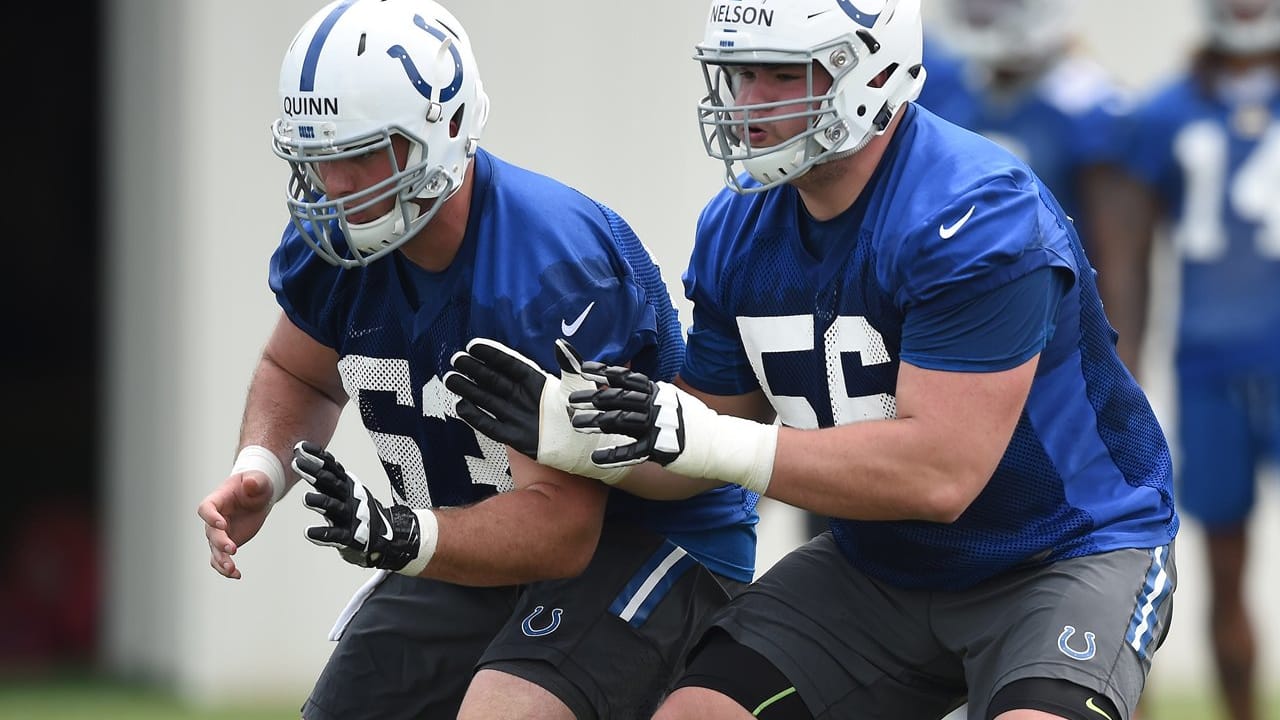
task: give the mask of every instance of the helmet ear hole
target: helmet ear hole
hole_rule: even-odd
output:
[[[895,62],[890,64],[868,82],[867,86],[875,89],[883,88],[900,66]]]
[[[465,104],[460,106],[455,112],[449,123],[449,137],[456,139],[462,124],[467,107]]]

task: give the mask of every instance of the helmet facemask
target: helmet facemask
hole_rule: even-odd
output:
[[[806,92],[800,97],[764,103],[739,104],[735,98],[737,87],[736,78],[742,66],[737,65],[701,63],[708,93],[698,105],[698,114],[705,151],[712,157],[719,159],[726,164],[726,182],[740,192],[757,192],[800,175],[829,156],[831,149],[839,146],[848,137],[849,129],[833,108],[834,93],[830,89],[824,93],[815,92],[815,75],[825,71],[811,57],[803,65],[806,76]],[[751,144],[749,129],[754,124],[773,123],[796,119],[806,119],[806,129],[776,145],[756,147]],[[762,186],[742,187],[732,170],[740,162]],[[853,54],[840,50],[847,57],[855,59],[844,64],[851,66],[857,59]],[[778,113],[782,108],[801,108],[787,113]],[[834,78],[830,88],[837,86]]]
[[[287,202],[293,223],[308,245],[330,263],[350,267],[367,264],[393,250],[428,223],[460,184],[439,166],[433,168],[425,161],[424,142],[400,127],[388,127],[337,146],[320,143],[295,143],[285,120],[278,120],[273,127],[273,149],[277,155],[288,162],[291,170]],[[366,188],[339,197],[329,198],[319,168],[322,163],[347,160],[371,153],[385,154],[391,172],[388,177]],[[374,219],[359,224],[350,219],[389,199],[395,199],[391,209]],[[392,139],[397,133],[410,141],[407,161],[402,169],[395,153]],[[430,204],[415,202],[423,199],[431,200]]]

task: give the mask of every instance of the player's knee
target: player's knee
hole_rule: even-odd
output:
[[[750,719],[750,714],[735,701],[721,694],[717,691],[701,687],[687,686],[673,691],[665,700],[651,720],[700,720],[707,717],[732,717],[732,713],[737,712],[745,719]]]
[[[672,714],[656,716],[655,720],[679,720],[712,716],[723,717],[736,707],[743,718],[758,718],[762,720],[812,720],[812,716],[790,680],[767,659],[755,651],[739,643],[723,630],[713,627],[692,652],[684,674],[664,707]]]
[[[1068,720],[1124,720],[1124,716],[1117,710],[1115,704],[1106,696],[1083,686],[1063,679],[1037,678],[1025,678],[1013,682],[1001,688],[991,700],[985,716],[985,720],[992,720],[1004,713],[1016,710],[1037,710],[1057,715]]]

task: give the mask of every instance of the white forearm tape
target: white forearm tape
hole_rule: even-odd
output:
[[[276,454],[268,449],[258,445],[249,445],[240,450],[231,472],[259,471],[266,475],[272,486],[271,504],[277,503],[283,496],[287,488],[283,466]]]
[[[420,547],[417,557],[397,572],[401,574],[416,577],[425,569],[435,553],[439,534],[436,514],[431,509],[413,509],[414,514],[418,517],[420,533]]]
[[[711,476],[717,479],[738,484],[751,491],[764,495],[771,479],[778,435],[778,426],[773,424],[768,425],[737,417],[720,415],[716,441],[719,446],[715,454],[716,462],[709,470]]]

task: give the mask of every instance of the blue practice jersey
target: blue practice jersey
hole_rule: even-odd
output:
[[[927,78],[919,103],[944,118],[996,141],[1031,166],[1066,211],[1083,228],[1079,188],[1081,169],[1094,164],[1118,164],[1123,149],[1125,96],[1098,65],[1081,58],[1065,56],[1028,87],[1006,94],[996,94],[982,83],[980,67],[959,60],[936,47],[925,56]]]
[[[1169,234],[1181,262],[1181,292],[1177,363],[1187,377],[1256,371],[1274,372],[1280,365],[1280,88],[1273,83],[1269,93],[1233,102],[1212,93],[1192,76],[1184,76],[1157,90],[1136,113],[1128,167],[1156,190],[1169,220]]]
[[[518,168],[482,151],[474,158],[475,184],[465,238],[456,258],[444,272],[427,272],[395,252],[362,268],[345,270],[324,263],[290,225],[271,261],[270,284],[286,314],[301,330],[338,353],[341,379],[376,447],[398,501],[416,507],[460,506],[513,488],[504,447],[477,432],[455,415],[456,396],[446,390],[441,377],[451,369],[449,359],[475,337],[488,337],[516,349],[556,374],[553,341],[566,335],[586,357],[612,363],[631,362],[636,369],[656,377],[672,378],[683,358],[683,333],[658,267],[624,220],[606,207],[549,178]],[[738,580],[750,580],[754,571],[756,495],[728,486],[682,502],[648,502],[615,489],[610,497],[609,516],[630,518],[668,536],[715,571]]]
[[[1169,452],[1162,431],[1142,391],[1117,356],[1110,327],[1072,224],[1026,165],[990,141],[910,104],[875,174],[850,212],[845,231],[836,236],[809,219],[791,186],[745,196],[724,190],[704,208],[684,285],[695,311],[681,376],[697,389],[722,396],[764,390],[783,424],[802,429],[895,417],[895,389],[900,360],[938,370],[993,371],[1016,366],[1032,355],[979,346],[992,318],[966,316],[966,308],[990,309],[983,299],[1039,270],[1058,274],[1064,294],[1042,341],[1036,379],[1009,447],[986,488],[955,523],[831,521],[834,536],[850,562],[864,572],[902,588],[958,590],[1010,569],[1122,548],[1148,548],[1169,544],[1179,526],[1171,495]],[[920,340],[921,329],[947,325],[952,338],[964,327],[977,338],[962,359]]]

